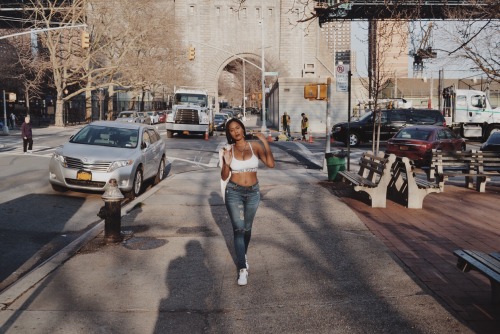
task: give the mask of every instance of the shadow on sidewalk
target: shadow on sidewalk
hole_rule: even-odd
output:
[[[340,182],[323,182],[319,183],[348,205],[374,234],[415,274],[418,279],[436,295],[439,302],[447,308],[455,313],[478,333],[497,333],[500,326],[500,305],[491,304],[491,286],[487,278],[474,271],[463,273],[456,267],[457,259],[453,254],[454,249],[463,249],[478,250],[487,253],[499,251],[500,229],[498,223],[498,203],[500,203],[500,187],[494,184],[487,186],[486,192],[482,193],[447,183],[444,192],[429,194],[424,201],[423,209],[407,209],[403,203],[387,200],[387,208],[371,208],[367,198],[353,191],[352,187]]]

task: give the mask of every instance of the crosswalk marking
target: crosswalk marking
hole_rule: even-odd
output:
[[[45,146],[37,146],[35,147],[34,147],[31,154],[33,155],[47,157],[51,157],[56,148],[55,147]],[[15,146],[8,146],[0,147],[0,155],[24,155],[23,149],[22,145],[17,145]]]

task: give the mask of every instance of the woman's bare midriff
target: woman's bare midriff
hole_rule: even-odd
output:
[[[241,186],[249,187],[254,185],[258,182],[257,177],[257,173],[255,172],[245,172],[241,173],[233,173],[231,176],[230,180],[235,183]]]

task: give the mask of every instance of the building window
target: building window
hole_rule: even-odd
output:
[[[222,7],[218,6],[216,8],[216,15],[219,16],[221,15],[221,8]]]
[[[189,9],[190,14],[193,15],[195,12],[195,6],[193,5],[191,5]]]

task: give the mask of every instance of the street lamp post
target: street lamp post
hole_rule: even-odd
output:
[[[262,133],[267,132],[266,119],[266,115],[265,92],[265,68],[264,45],[264,39],[265,33],[264,35],[265,30],[264,25],[264,2],[265,1],[261,0],[261,54],[261,60],[262,64],[261,65],[262,75],[261,79],[262,83],[262,109],[261,113],[262,119],[262,124],[261,131]]]

